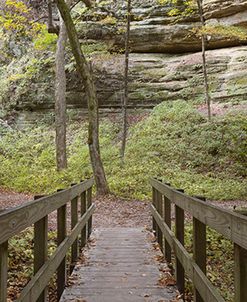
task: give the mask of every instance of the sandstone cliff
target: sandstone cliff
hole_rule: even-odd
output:
[[[194,29],[200,25],[198,16],[196,12],[179,18],[169,16],[170,6],[158,5],[156,0],[134,0],[133,17],[131,28],[130,85],[130,101],[129,106],[133,108],[150,108],[162,101],[178,99],[203,100],[203,81],[200,48],[201,50],[201,41],[194,33]],[[123,84],[124,55],[113,51],[123,48],[124,36],[122,19],[126,9],[122,1],[116,1],[98,10],[91,16],[87,17],[87,21],[82,18],[77,24],[81,40],[86,38],[88,44],[102,42],[107,46],[109,52],[93,56],[92,63],[94,69],[95,79],[99,100],[100,108],[114,108],[118,109],[121,105],[121,99]],[[209,40],[207,55],[211,95],[214,101],[237,101],[246,100],[247,88],[247,45],[247,41],[221,36],[212,36]],[[222,0],[204,0],[204,8],[207,24],[214,24],[247,27],[247,0],[226,1]],[[45,86],[41,77],[32,86],[35,92],[30,95],[27,90],[18,101],[14,107],[19,110],[32,110],[49,109],[53,108],[53,94],[52,75],[47,73],[47,69],[44,74],[49,80]],[[86,107],[82,85],[78,82],[78,78],[75,71],[68,72],[68,85],[67,92],[68,108],[75,108]]]

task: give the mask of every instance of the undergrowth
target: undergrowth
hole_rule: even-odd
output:
[[[232,242],[211,228],[207,227],[206,248],[207,246],[207,277],[212,283],[220,292],[225,301],[234,301],[234,263],[233,246]],[[187,219],[185,229],[185,245],[188,252],[193,256],[193,228],[192,224]],[[191,282],[187,282],[187,286],[186,291],[187,297],[186,301],[193,301],[193,287]]]
[[[119,139],[120,123],[113,122],[108,119],[102,121],[100,131],[101,151],[111,191],[118,195],[128,198],[146,199],[150,197],[151,190],[148,182],[149,178],[155,176],[170,182],[173,186],[183,188],[189,194],[203,195],[208,198],[219,200],[246,199],[246,162],[247,122],[244,114],[229,114],[223,117],[217,117],[210,123],[187,102],[179,102],[163,103],[157,106],[148,117],[130,127],[124,166],[122,166],[119,157]],[[2,186],[19,191],[26,191],[36,193],[50,193],[92,175],[87,144],[87,124],[77,122],[70,125],[68,131],[68,162],[69,167],[66,171],[57,173],[55,163],[54,130],[45,126],[34,129],[28,129],[24,131],[9,131],[0,138],[0,182]]]

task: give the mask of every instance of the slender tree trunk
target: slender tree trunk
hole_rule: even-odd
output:
[[[59,34],[56,51],[55,60],[56,69],[55,76],[55,116],[56,138],[56,154],[57,170],[60,171],[67,168],[66,142],[66,84],[65,61],[65,49],[67,38],[66,26],[65,25],[62,18],[60,16],[60,27]]]
[[[91,72],[85,57],[82,52],[81,48],[75,27],[70,14],[69,9],[64,0],[56,0],[58,8],[66,26],[67,32],[69,39],[72,51],[75,58],[78,72],[79,76],[84,84],[85,86],[85,91],[87,99],[88,107],[89,128],[88,131],[88,142],[91,161],[97,189],[98,194],[105,194],[109,193],[109,190],[105,175],[104,169],[100,155],[99,136],[98,106],[95,88]]]
[[[201,37],[202,41],[202,52],[203,68],[204,82],[205,94],[205,98],[208,110],[208,119],[210,122],[211,118],[211,100],[209,92],[208,76],[206,64],[206,39],[207,41],[205,34],[202,33]],[[197,0],[198,7],[199,11],[200,18],[202,26],[205,26],[205,22],[203,14],[202,0]]]
[[[127,0],[127,24],[126,28],[125,47],[125,66],[124,87],[124,93],[122,109],[123,115],[123,120],[122,139],[122,143],[120,152],[120,156],[122,161],[123,164],[124,162],[124,158],[126,146],[127,134],[128,128],[127,115],[128,95],[128,90],[129,70],[129,58],[130,46],[129,48],[130,40],[130,32],[131,12],[131,0]]]

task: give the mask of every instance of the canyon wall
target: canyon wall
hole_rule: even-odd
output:
[[[201,40],[195,33],[195,29],[200,26],[199,17],[196,11],[189,15],[177,17],[170,16],[171,7],[167,5],[158,5],[156,0],[133,0],[133,18],[131,25],[130,85],[129,102],[129,108],[150,108],[163,101],[179,99],[194,100],[203,100],[203,85],[202,60],[200,52],[201,46]],[[124,23],[118,20],[123,20],[126,8],[122,1],[115,1],[106,7],[98,9],[94,15],[86,20],[83,15],[77,23],[81,43],[93,45],[103,43],[107,49],[107,51],[93,55],[91,61],[98,94],[100,108],[116,110],[120,109],[123,90],[124,56],[121,52],[124,47]],[[235,102],[246,100],[247,88],[247,41],[232,37],[214,36],[208,36],[207,59],[211,95],[214,101],[231,101]],[[245,30],[247,26],[247,1],[241,0],[230,1],[218,0],[204,0],[204,11],[207,24],[212,25],[240,27]],[[53,98],[53,76],[44,73],[36,83],[32,83],[32,94],[27,92],[15,106],[17,110],[30,110],[34,111],[52,109],[54,105]],[[67,93],[68,108],[87,108],[82,83],[78,82],[76,71],[67,71],[68,82]],[[44,81],[49,79],[45,86]]]

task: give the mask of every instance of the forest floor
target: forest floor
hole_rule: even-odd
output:
[[[226,103],[220,103],[216,102],[211,104],[211,112],[212,116],[221,116],[226,114],[230,112],[236,112],[234,113],[245,112],[247,113],[247,104],[245,103],[238,104]],[[207,115],[207,113],[208,109],[206,104],[202,104],[197,107],[197,110],[201,113],[205,115]]]
[[[113,195],[109,195],[107,196],[94,199],[96,205],[96,209],[94,215],[94,219],[93,224],[94,228],[105,227],[114,227],[118,226],[125,227],[145,227],[149,229],[151,226],[151,214],[148,201],[129,200],[117,197]],[[11,191],[5,190],[0,188],[0,212],[6,209],[12,208],[23,204],[28,201],[33,200],[33,195],[30,194],[18,193]],[[239,200],[229,201],[207,201],[209,202],[226,209],[232,210],[234,206],[239,207],[243,206],[247,206],[247,202]],[[50,229],[56,229],[56,214],[52,212],[49,223]]]

